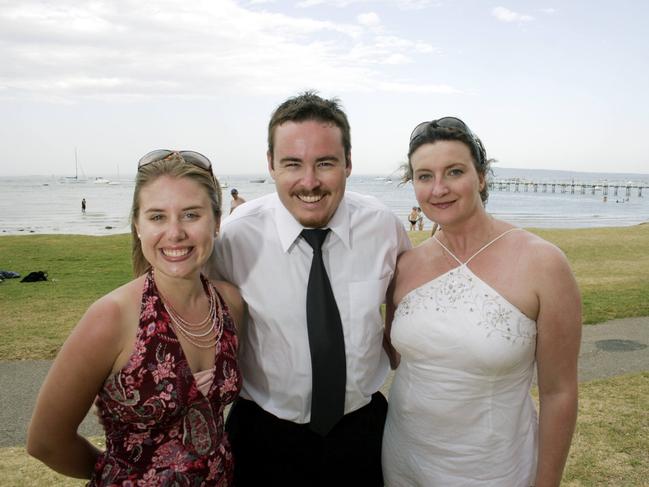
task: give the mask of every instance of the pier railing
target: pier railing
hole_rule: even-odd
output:
[[[639,198],[643,197],[643,191],[649,191],[649,185],[633,183],[613,183],[603,182],[595,183],[591,182],[587,183],[581,182],[562,182],[532,181],[512,179],[497,179],[489,182],[489,191],[524,192],[559,193],[580,194],[595,194],[599,192],[604,196],[626,196],[628,199],[635,192]]]

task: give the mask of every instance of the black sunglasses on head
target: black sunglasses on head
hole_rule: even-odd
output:
[[[469,128],[466,123],[457,117],[447,116],[435,120],[422,122],[417,125],[410,134],[409,144],[412,144],[414,140],[423,135],[424,135],[429,127],[436,128],[446,128],[461,131],[470,137],[476,147],[480,159],[479,163],[484,165],[484,148],[480,140]]]
[[[138,170],[144,166],[159,161],[163,160],[173,154],[177,154],[188,163],[192,164],[212,173],[212,163],[207,157],[200,153],[193,151],[175,151],[164,149],[157,149],[146,154],[138,161]]]

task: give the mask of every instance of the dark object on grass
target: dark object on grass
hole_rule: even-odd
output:
[[[20,277],[20,274],[16,272],[10,271],[0,270],[0,279],[5,279],[16,278]]]
[[[30,282],[47,281],[47,273],[43,271],[33,271],[26,275],[20,282]]]
[[[616,339],[608,339],[606,340],[598,340],[595,344],[598,349],[610,352],[622,352],[642,350],[647,348],[647,345],[634,340]]]

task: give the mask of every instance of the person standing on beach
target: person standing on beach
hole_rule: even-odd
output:
[[[90,479],[88,486],[143,485],[232,486],[233,457],[224,427],[223,409],[236,398],[241,385],[241,377],[237,365],[237,340],[235,327],[243,320],[244,305],[235,287],[223,281],[209,281],[201,272],[212,251],[221,216],[221,192],[208,158],[194,151],[155,150],[139,160],[131,213],[133,280],[104,296],[91,305],[61,348],[40,390],[28,432],[27,451],[56,471],[71,477]],[[106,435],[106,450],[102,453],[77,431],[94,400]]]
[[[231,439],[235,459],[235,483],[239,486],[282,485],[290,486],[383,485],[380,461],[381,440],[387,408],[386,400],[378,391],[389,371],[389,361],[382,347],[384,332],[380,308],[393,275],[397,256],[410,246],[406,232],[396,216],[375,198],[345,191],[346,180],[352,169],[349,121],[336,100],[326,100],[312,92],[306,92],[281,103],[273,113],[268,128],[268,169],[275,182],[277,192],[246,203],[223,222],[221,234],[213,255],[210,275],[218,275],[239,287],[250,312],[241,345],[240,364],[244,380],[241,397],[233,406],[226,427]]]
[[[84,197],[81,202],[81,206],[82,214],[85,214],[86,212],[86,200]]]
[[[230,214],[236,208],[247,201],[244,198],[240,197],[237,189],[236,188],[232,188],[231,190],[231,194],[232,198],[230,205]]]
[[[556,246],[529,232],[487,214],[489,161],[480,139],[457,117],[445,117],[418,125],[411,133],[405,181],[412,181],[416,198],[428,218],[441,226],[433,237],[399,257],[393,291],[386,308],[388,336],[397,352],[393,356],[398,364],[389,395],[389,411],[384,433],[383,464],[386,485],[393,487],[428,486],[474,486],[559,487],[577,418],[577,367],[581,333],[581,300],[579,290],[565,255]],[[529,391],[536,371],[540,409],[538,416]]]
[[[424,216],[421,207],[417,207],[417,212],[418,216],[417,220],[418,228],[419,231],[423,231],[424,225]]]
[[[419,216],[419,214],[417,210],[417,207],[413,206],[411,211],[408,216],[408,221],[410,224],[410,229],[408,230],[412,231],[416,230],[416,226]]]

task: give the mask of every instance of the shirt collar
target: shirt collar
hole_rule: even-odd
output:
[[[276,192],[275,197],[275,222],[282,248],[286,253],[300,235],[301,232],[304,228],[283,205]],[[337,209],[326,228],[330,228],[333,233],[339,238],[348,249],[350,248],[350,218],[349,209],[344,196]]]

